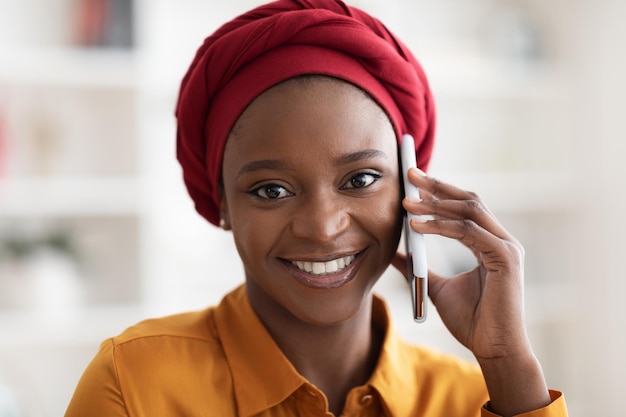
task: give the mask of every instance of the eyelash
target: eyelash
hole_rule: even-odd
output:
[[[293,195],[293,193],[289,192],[286,188],[280,185],[273,183],[267,183],[269,184],[264,184],[249,191],[249,193],[258,198],[264,200],[276,200],[284,198]],[[289,194],[282,197],[271,197],[267,196],[267,191],[271,188],[280,188],[285,192]],[[260,195],[261,192],[265,192],[265,196]]]
[[[282,186],[274,183],[267,183],[250,190],[248,193],[262,200],[278,200],[295,195]],[[374,172],[359,172],[352,176],[344,185],[339,188],[342,190],[357,190],[366,188],[372,185],[382,177],[382,175]],[[369,181],[366,180],[364,185],[360,186],[354,186],[354,181],[365,176],[369,177]],[[282,189],[277,194],[277,196],[273,197],[268,196],[268,191],[273,188],[278,188]],[[281,196],[279,195],[285,193],[288,195]],[[266,195],[261,195],[262,193]]]
[[[367,171],[369,172],[360,172],[352,176],[345,185],[340,188],[342,189],[359,189],[366,188],[370,186],[380,179],[383,176],[377,173]],[[371,181],[365,185],[358,187],[353,186],[353,182],[356,178],[366,176],[370,177]],[[352,186],[346,186],[351,184]]]

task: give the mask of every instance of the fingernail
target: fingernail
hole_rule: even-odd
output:
[[[410,219],[410,222],[413,223],[422,224],[427,222],[428,220],[428,219],[421,216],[415,216]]]

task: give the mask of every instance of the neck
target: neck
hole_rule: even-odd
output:
[[[321,389],[335,385],[339,385],[342,381],[352,386],[364,383],[370,375],[378,353],[377,345],[371,323],[371,305],[364,306],[364,312],[346,322],[328,327],[321,327],[306,325],[293,328],[287,337],[282,337],[281,332],[272,333],[281,349],[300,373]]]
[[[302,322],[278,305],[252,305],[281,350],[301,375],[324,392],[328,400],[330,410],[336,415],[340,414],[349,391],[356,386],[362,385],[368,380],[376,365],[382,343],[383,335],[372,326],[372,297],[364,301],[362,306],[354,316],[338,325],[322,326]]]

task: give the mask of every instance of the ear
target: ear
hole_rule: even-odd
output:
[[[220,205],[220,219],[219,226],[224,230],[231,230],[231,226],[229,213],[228,206],[225,195],[222,183],[219,187]]]

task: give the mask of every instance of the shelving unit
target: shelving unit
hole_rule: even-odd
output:
[[[102,340],[145,316],[136,312],[142,309],[141,281],[142,224],[145,213],[140,155],[138,98],[141,94],[137,49],[84,45],[76,37],[77,2],[66,0],[26,0],[22,2],[5,2],[0,5],[0,198],[0,383],[6,402],[11,398],[26,417],[62,415],[79,376]],[[4,402],[0,399],[0,414],[4,415]]]
[[[0,216],[5,217],[18,217],[29,216],[42,218],[60,216],[129,215],[135,215],[141,211],[141,189],[140,180],[130,177],[122,179],[80,178],[66,178],[36,179],[13,179],[0,183]]]
[[[67,46],[45,47],[5,47],[0,47],[1,54],[12,59],[3,59],[3,64],[0,70],[0,81],[5,81],[16,87],[46,86],[108,89],[125,89],[134,90],[137,85],[137,66],[135,53],[130,50],[111,49],[107,50],[97,50]]]

